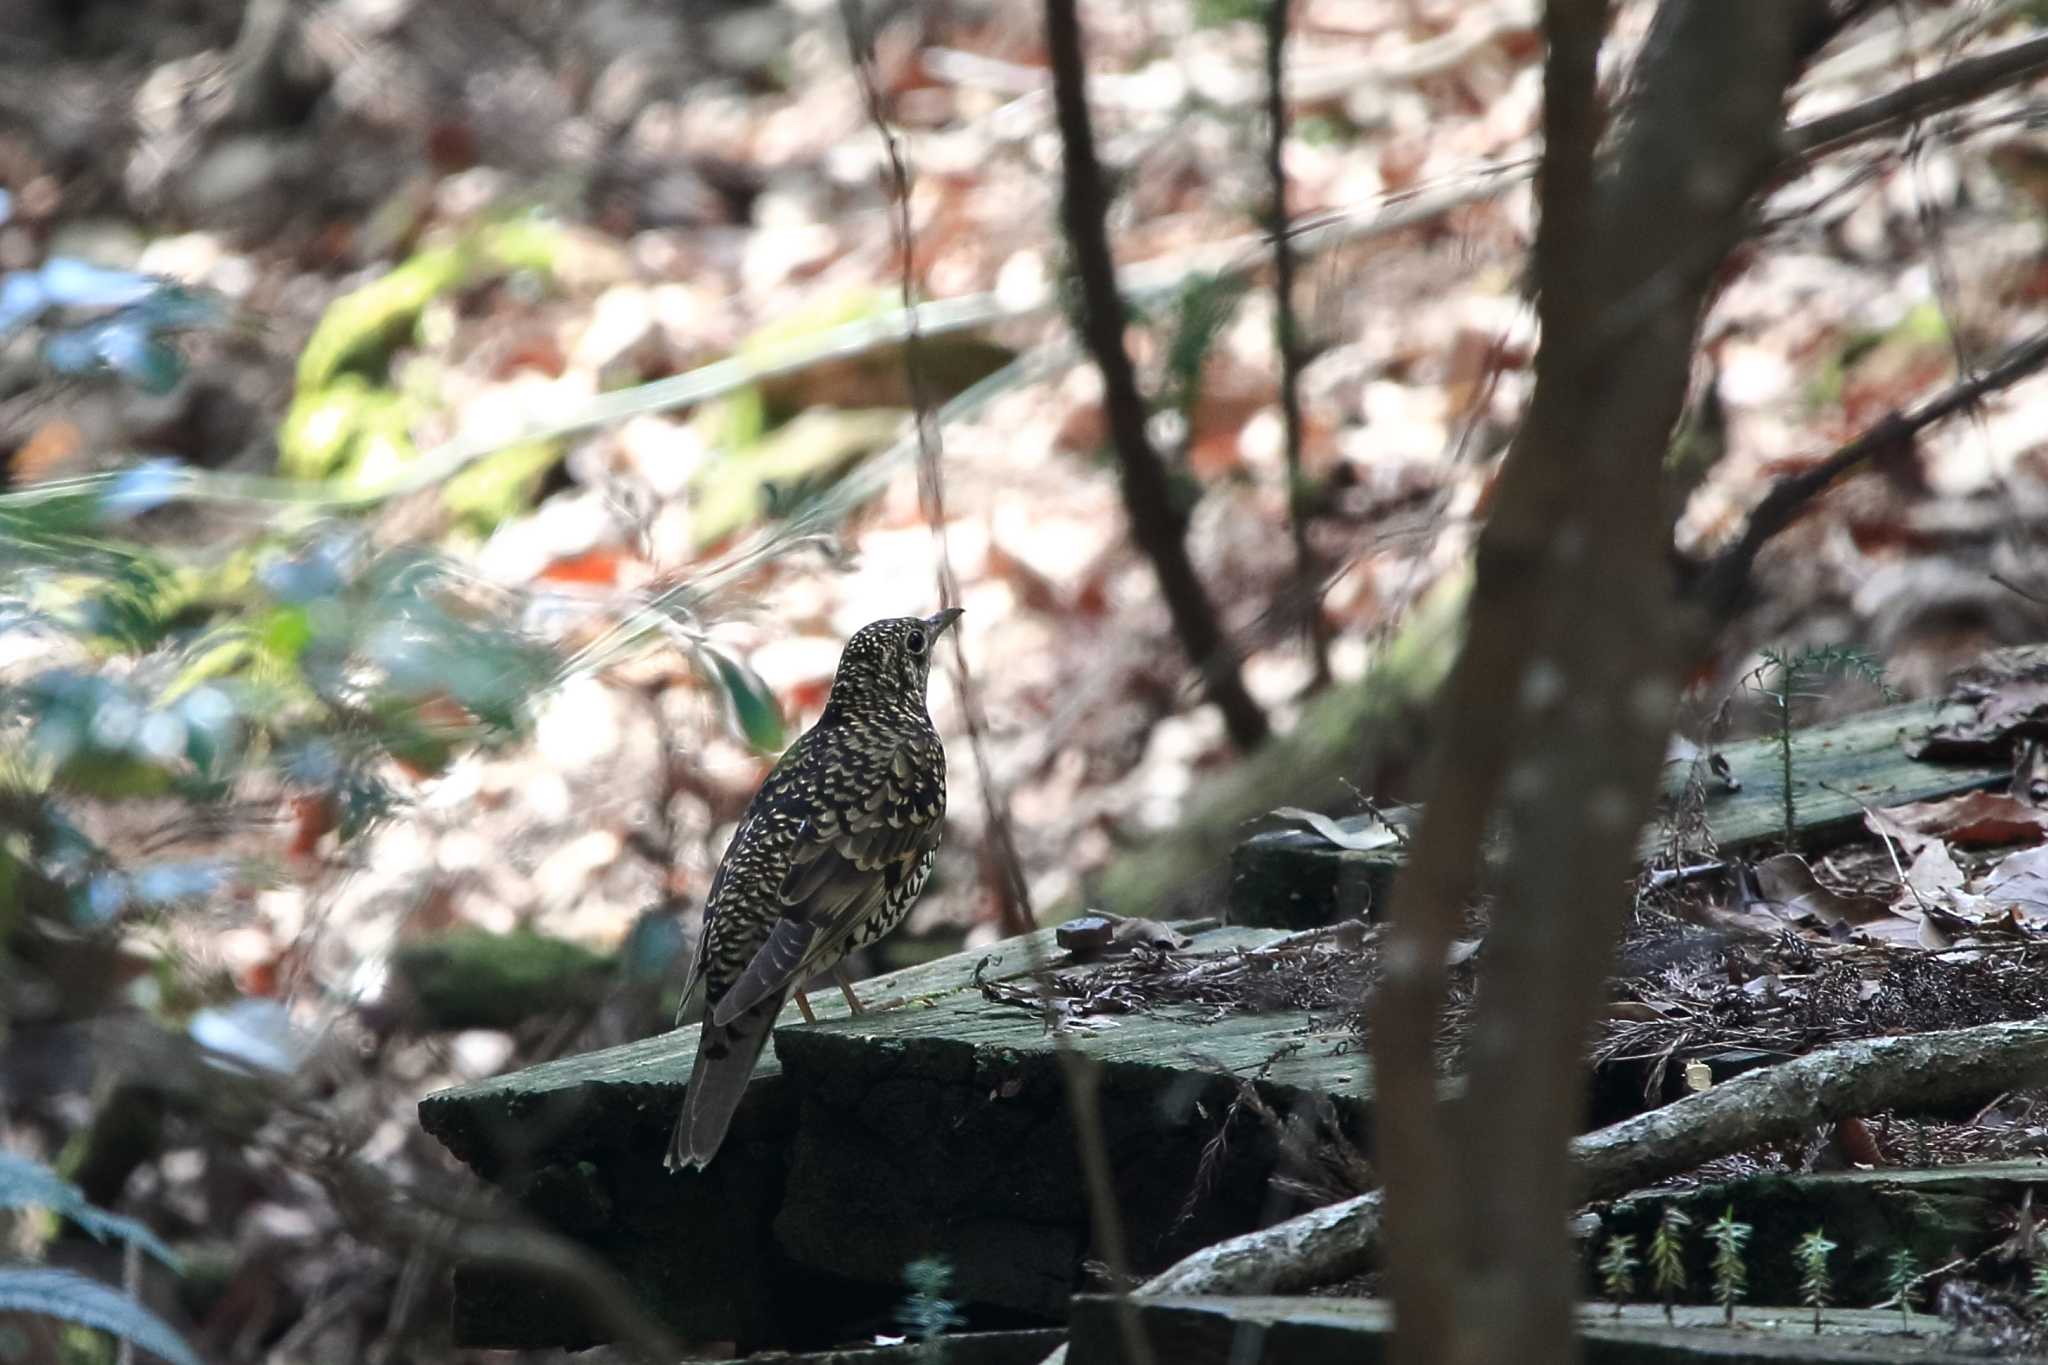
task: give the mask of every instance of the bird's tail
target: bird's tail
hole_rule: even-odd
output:
[[[722,1026],[712,1023],[707,1010],[682,1112],[672,1136],[665,1164],[670,1171],[707,1166],[718,1151],[787,995],[786,989],[760,1001]]]

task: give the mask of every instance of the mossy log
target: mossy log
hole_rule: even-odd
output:
[[[962,1298],[1052,1318],[1062,1316],[1092,1248],[1076,1144],[1057,1045],[1033,1013],[961,992],[923,1008],[779,1032],[776,1046],[786,1082],[801,1096],[790,1174],[776,1230],[782,1248],[806,1264],[852,1278],[929,1254],[946,1259]],[[1249,1079],[1274,1113],[1293,1114],[1327,1096],[1354,1135],[1365,1125],[1366,1065],[1345,1021],[1293,1013],[1228,1015],[1209,1023],[1188,1009],[1092,1019],[1069,1035],[1068,1046],[1099,1065],[1104,1133],[1126,1236],[1138,1270],[1161,1269],[1200,1245],[1257,1226],[1288,1210],[1270,1189],[1277,1145],[1256,1119],[1240,1113],[1205,1171],[1203,1161],[1237,1098],[1238,1077]],[[1242,931],[1220,931],[1197,940],[1201,949],[1257,942]]]
[[[598,1005],[613,985],[613,961],[567,941],[521,927],[503,935],[476,929],[458,929],[438,936],[401,945],[391,960],[405,1022],[423,1031],[480,1028],[511,1029],[530,1019]]]
[[[1580,1315],[1587,1365],[1791,1365],[1986,1359],[1985,1343],[1956,1333],[1941,1319],[1916,1314],[1910,1331],[1896,1312],[1827,1308],[1817,1335],[1809,1309],[1738,1306],[1734,1329],[1726,1327],[1720,1307],[1680,1306],[1669,1324],[1660,1308],[1630,1304],[1617,1318],[1606,1308],[1589,1304]],[[1119,1301],[1105,1296],[1082,1296],[1074,1304],[1067,1365],[1127,1365],[1117,1314],[1135,1310],[1153,1360],[1183,1365],[1374,1365],[1389,1358],[1391,1317],[1382,1301],[1362,1299],[1262,1297],[1174,1298]],[[1997,1359],[2019,1365],[2044,1365],[2048,1357],[2000,1352]]]
[[[1860,829],[1863,809],[1939,798],[2003,783],[2011,777],[2009,765],[1981,762],[1932,762],[1908,757],[1906,742],[1924,735],[1935,724],[1968,711],[1935,701],[1891,707],[1800,730],[1791,737],[1793,841],[1803,848],[1821,847],[1852,836]],[[1396,849],[1348,850],[1308,830],[1279,830],[1258,834],[1238,845],[1232,857],[1228,916],[1233,923],[1303,928],[1383,910],[1401,859]],[[1784,839],[1785,806],[1784,757],[1775,736],[1729,744],[1720,752],[1741,789],[1733,791],[1712,777],[1689,795],[1690,773],[1679,765],[1669,774],[1664,804],[1641,844],[1646,858],[1666,850],[1674,814],[1689,800],[1703,803],[1698,813],[1722,856],[1736,856]],[[1365,829],[1364,818],[1337,821],[1347,832]]]
[[[1049,931],[864,982],[869,1011],[850,1019],[835,991],[814,995],[815,1026],[786,1011],[719,1158],[705,1173],[670,1175],[659,1162],[694,1057],[694,1027],[434,1095],[421,1103],[421,1124],[469,1166],[614,1266],[640,1298],[689,1339],[800,1346],[826,1342],[848,1324],[887,1317],[906,1262],[936,1255],[951,1263],[955,1297],[970,1307],[1058,1320],[1092,1250],[1058,1055],[1037,1010],[985,1000],[975,983],[1028,976],[1036,952],[1060,960]],[[1091,1020],[1070,1032],[1074,1050],[1100,1064],[1102,1106],[1124,1225],[1140,1268],[1159,1269],[1195,1247],[1294,1211],[1270,1192],[1280,1144],[1268,1125],[1232,1106],[1242,1077],[1276,1115],[1326,1103],[1348,1128],[1363,1128],[1367,1081],[1344,1020],[1296,1013],[1208,1015],[1175,1009]],[[457,1274],[457,1339],[471,1345],[584,1345],[610,1336],[527,1278],[466,1269]],[[1197,936],[1189,951],[1220,952],[1271,942],[1273,930],[1219,929]],[[1230,1136],[1202,1163],[1228,1120]]]

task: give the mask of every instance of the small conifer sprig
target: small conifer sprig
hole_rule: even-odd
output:
[[[1743,1250],[1751,1234],[1751,1225],[1734,1220],[1731,1204],[1721,1217],[1709,1226],[1706,1234],[1714,1249],[1711,1265],[1714,1299],[1723,1306],[1725,1324],[1733,1326],[1735,1304],[1746,1295],[1747,1271]]]
[[[1822,1324],[1822,1310],[1832,1299],[1832,1281],[1827,1258],[1838,1246],[1825,1237],[1824,1229],[1817,1228],[1803,1236],[1795,1246],[1794,1255],[1800,1269],[1801,1300],[1813,1309],[1813,1331],[1818,1335]]]
[[[1674,1203],[1666,1205],[1649,1245],[1648,1255],[1653,1289],[1661,1298],[1668,1322],[1672,1320],[1676,1295],[1688,1286],[1684,1260],[1684,1237],[1691,1220],[1679,1206]]]
[[[1886,1286],[1896,1299],[1902,1316],[1902,1326],[1910,1331],[1911,1319],[1910,1297],[1913,1287],[1919,1276],[1918,1261],[1909,1247],[1901,1247],[1893,1252],[1887,1263]]]
[[[1640,1260],[1633,1252],[1634,1236],[1627,1234],[1615,1234],[1607,1239],[1605,1252],[1599,1264],[1599,1269],[1607,1296],[1613,1302],[1613,1316],[1619,1317],[1624,1303],[1633,1296]]]

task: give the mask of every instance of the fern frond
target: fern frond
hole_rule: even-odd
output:
[[[104,1210],[88,1202],[80,1190],[39,1162],[12,1153],[0,1152],[0,1210],[42,1206],[68,1219],[99,1240],[132,1243],[175,1271],[180,1270],[179,1258],[148,1227],[133,1219]]]
[[[0,1267],[0,1313],[32,1313],[80,1325],[119,1337],[175,1365],[200,1365],[199,1359],[174,1330],[140,1304],[114,1288],[71,1271],[45,1268]]]

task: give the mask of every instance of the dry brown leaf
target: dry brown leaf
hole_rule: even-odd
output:
[[[1334,846],[1350,851],[1364,852],[1392,845],[1398,842],[1397,834],[1383,822],[1374,821],[1357,830],[1349,830],[1327,815],[1297,807],[1286,806],[1273,809],[1270,815],[1304,824]]]
[[[1894,916],[1891,906],[1877,897],[1849,895],[1821,886],[1804,859],[1795,854],[1782,852],[1757,864],[1754,870],[1759,895],[1779,913],[1793,918],[1809,917],[1827,926],[1846,924],[1858,926],[1881,922]]]
[[[1161,922],[1142,918],[1126,918],[1116,924],[1113,936],[1115,944],[1125,947],[1140,945],[1162,950],[1174,951],[1187,947],[1190,941],[1188,936]]]
[[[1897,840],[1916,854],[1930,840],[1944,840],[1956,846],[1980,847],[2040,841],[2048,832],[2048,812],[2030,805],[2007,794],[1979,791],[1933,801],[1906,804],[1865,812],[1865,823],[1872,831]]]
[[[1979,895],[1997,907],[2019,911],[2023,921],[2037,924],[2048,923],[2048,844],[2015,852],[2005,858],[1980,880],[1976,888]]]
[[[1937,899],[1945,894],[1963,890],[1966,879],[1947,845],[1935,840],[1923,846],[1914,856],[1906,875],[1906,884],[1915,902]]]

